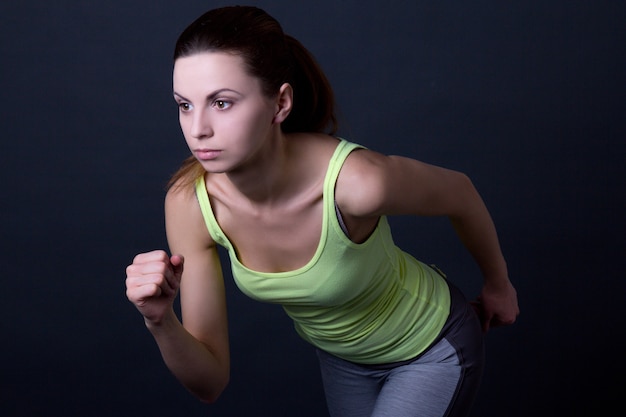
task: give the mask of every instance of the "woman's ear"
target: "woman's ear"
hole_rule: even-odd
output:
[[[279,124],[283,122],[291,112],[293,105],[293,89],[289,83],[284,83],[280,88],[276,100],[276,111],[275,115],[273,119],[273,123]]]

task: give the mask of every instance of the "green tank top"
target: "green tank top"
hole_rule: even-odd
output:
[[[315,254],[307,264],[293,271],[274,273],[260,272],[249,269],[238,260],[235,249],[218,224],[211,207],[203,176],[196,183],[196,193],[208,230],[215,241],[228,250],[233,277],[238,287],[247,295],[259,301],[281,304],[286,312],[293,320],[296,330],[301,337],[315,346],[337,356],[356,363],[377,364],[407,360],[416,356],[426,349],[437,337],[449,314],[450,298],[446,282],[436,271],[401,250],[394,244],[387,218],[381,217],[375,230],[365,242],[357,244],[349,240],[341,228],[335,212],[335,184],[342,164],[351,151],[362,146],[341,139],[329,163],[323,190],[323,219],[321,237]]]

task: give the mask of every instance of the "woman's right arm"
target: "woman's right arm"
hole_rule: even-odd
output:
[[[227,317],[224,284],[217,249],[206,228],[194,192],[174,188],[168,192],[165,202],[166,232],[172,256],[163,251],[154,251],[138,255],[127,269],[127,295],[143,315],[147,327],[155,339],[166,365],[182,384],[202,401],[214,403],[228,383],[230,368]],[[174,312],[173,301],[180,291],[182,323]]]

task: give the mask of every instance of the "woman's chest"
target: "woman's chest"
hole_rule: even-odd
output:
[[[236,206],[224,211],[217,219],[222,229],[235,249],[238,260],[246,267],[254,271],[276,273],[296,270],[306,265],[314,256],[319,246],[323,223],[323,215],[322,198],[320,196],[296,205],[267,208],[263,210]]]

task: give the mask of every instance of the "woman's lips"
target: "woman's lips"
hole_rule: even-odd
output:
[[[201,160],[210,160],[214,159],[219,155],[221,151],[212,149],[198,149],[196,150],[195,151],[196,157]]]

